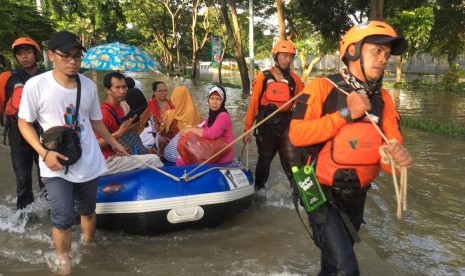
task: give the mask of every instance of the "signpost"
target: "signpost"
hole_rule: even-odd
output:
[[[212,65],[218,65],[221,61],[222,46],[222,42],[221,38],[214,36],[213,35],[211,39],[212,53]]]

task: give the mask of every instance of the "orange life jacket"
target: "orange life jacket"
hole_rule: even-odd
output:
[[[262,91],[259,98],[260,102],[256,119],[256,123],[260,122],[276,110],[281,107],[293,97],[293,91],[295,91],[296,83],[291,75],[282,81],[277,81],[269,70],[263,71],[265,77],[263,81]],[[254,135],[281,136],[288,129],[292,115],[292,104],[288,104],[276,114],[261,125],[254,131]]]
[[[331,140],[319,145],[315,146],[317,151],[316,175],[320,183],[327,186],[363,188],[376,178],[380,170],[380,159],[379,148],[383,142],[382,137],[371,123],[368,118],[363,118],[346,125],[340,129],[338,133]],[[341,108],[347,106],[346,100],[346,96],[335,88],[329,93],[325,101],[322,115],[335,112]],[[378,117],[380,130],[381,128],[384,103],[381,95],[374,95],[369,98],[372,108],[370,113]],[[342,89],[348,92],[356,93],[343,79],[339,74],[327,77],[330,79]]]
[[[5,115],[8,116],[16,116],[19,110],[19,107],[23,91],[24,85],[25,84],[20,83],[16,83],[13,88],[12,94],[6,104],[5,109]]]
[[[1,104],[2,104],[4,114],[8,117],[16,116],[19,110],[20,101],[22,96],[23,88],[26,81],[31,77],[24,72],[15,71],[11,71],[11,74],[6,82],[4,91],[5,95],[3,95]]]
[[[264,81],[264,86],[263,84],[264,89],[261,94],[260,105],[265,106],[272,104],[279,108],[289,101],[292,97],[291,85],[296,85],[286,81],[288,80],[277,81],[274,77],[269,70],[262,71],[266,77]],[[281,110],[281,112],[286,112],[292,108],[292,104],[290,104]]]
[[[327,142],[319,153],[316,174],[319,181],[323,184],[332,187],[334,182],[343,181],[345,177],[349,176],[354,173],[362,189],[375,179],[379,172],[380,168],[379,164],[380,160],[379,148],[383,142],[381,136],[369,120],[364,119],[348,124],[341,128],[338,134],[331,140]]]

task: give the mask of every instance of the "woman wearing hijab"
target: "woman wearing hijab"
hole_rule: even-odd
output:
[[[166,111],[163,122],[161,125],[161,136],[159,142],[159,147],[160,153],[164,154],[165,158],[168,157],[164,153],[168,143],[182,130],[186,128],[198,125],[202,120],[200,113],[198,109],[192,100],[191,96],[187,87],[182,85],[174,88],[171,98],[172,103],[174,104],[175,108]],[[173,141],[170,146],[170,152],[173,153],[177,152],[176,147],[176,143]],[[170,161],[174,162],[177,160],[172,158],[166,158]]]
[[[201,125],[201,127],[192,127],[181,130],[181,134],[192,132],[204,138],[215,140],[223,136],[228,145],[233,142],[234,138],[232,123],[231,119],[225,107],[226,97],[226,92],[224,88],[220,86],[214,86],[209,90],[208,95],[209,113],[207,118]],[[234,148],[231,147],[216,163],[222,163],[231,162],[234,157]],[[183,164],[182,160],[178,160],[177,165]]]
[[[139,124],[137,131],[141,139],[144,146],[150,149],[157,148],[157,134],[154,123],[152,115],[150,111],[147,107],[148,105],[145,97],[140,89],[134,87],[129,89],[125,100],[128,105],[130,109],[129,113],[127,114],[126,118],[131,118],[135,115],[137,115],[136,120]],[[157,153],[153,151],[149,151],[152,153]]]

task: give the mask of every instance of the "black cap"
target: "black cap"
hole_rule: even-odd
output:
[[[72,33],[67,31],[61,31],[52,35],[48,43],[48,48],[53,51],[57,49],[61,51],[62,52],[67,52],[71,49],[74,48],[78,48],[84,51],[86,51],[87,50],[83,47],[79,37]]]
[[[406,40],[402,37],[395,37],[383,35],[373,35],[366,37],[363,41],[363,43],[380,44],[390,44],[391,46],[391,54],[394,55],[402,55],[407,49],[408,44]]]

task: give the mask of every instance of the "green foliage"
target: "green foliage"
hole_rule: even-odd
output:
[[[465,127],[456,125],[450,123],[440,122],[432,120],[409,116],[402,116],[401,125],[407,127],[416,129],[432,133],[437,134],[456,137],[460,136],[461,137],[465,137]]]
[[[326,51],[335,50],[338,48],[338,44],[343,34],[353,25],[353,21],[361,22],[362,18],[365,16],[369,6],[369,0],[352,0],[348,1],[344,0],[331,0],[327,1],[315,0],[296,0],[297,8],[292,12],[298,12],[302,18],[306,18],[307,22],[310,22],[314,28],[321,36]]]
[[[460,67],[458,64],[456,64],[450,68],[444,75],[443,73],[442,80],[440,80],[444,83],[457,83],[459,82],[461,78],[463,78],[465,73]]]
[[[7,0],[9,1],[2,1],[0,8],[0,38],[1,36],[0,45],[0,52],[10,56],[11,44],[16,38],[23,36],[30,37],[37,41],[40,44],[48,39],[50,35],[53,31],[51,23],[49,19],[42,16],[38,13],[36,7],[13,1]]]
[[[430,33],[434,24],[434,12],[432,6],[424,6],[409,10],[404,10],[387,20],[402,36],[406,38],[409,44],[408,50],[407,51],[409,57],[419,52],[423,52],[426,50],[430,37]]]
[[[442,75],[440,84],[445,90],[450,91],[457,91],[464,87],[462,86],[464,85],[460,85],[460,80],[465,76],[465,72],[462,70],[458,64],[454,64],[448,71]]]
[[[125,42],[124,38],[125,20],[120,0],[44,0],[43,4],[46,14],[55,22],[57,30],[67,30],[77,34],[83,39],[84,46],[89,47],[100,44],[118,41]]]
[[[465,6],[462,0],[438,0],[434,11],[435,23],[431,32],[430,42],[428,50],[434,57],[446,57],[450,66],[452,66],[455,59],[459,54],[464,52],[465,48],[465,23]]]

